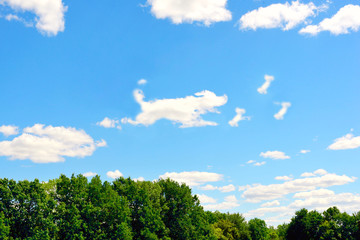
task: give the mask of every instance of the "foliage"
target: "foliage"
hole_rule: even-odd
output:
[[[262,240],[279,240],[346,239],[351,240],[360,239],[360,212],[352,215],[340,212],[338,208],[332,207],[322,213],[303,209],[296,212],[290,223],[280,225],[276,228],[272,227],[267,227],[265,221],[255,218],[247,222],[241,214],[235,213],[205,212],[201,206],[197,196],[192,194],[191,189],[187,186],[168,179],[151,182],[147,181],[134,181],[130,179],[120,178],[111,183],[106,181],[102,182],[99,176],[93,177],[90,181],[82,175],[68,177],[62,175],[57,179],[51,180],[45,183],[38,180],[30,181],[17,181],[0,178],[0,239],[8,240],[21,239],[33,240],[38,239],[96,239],[100,240],[107,239],[129,240],[133,239],[168,240]]]

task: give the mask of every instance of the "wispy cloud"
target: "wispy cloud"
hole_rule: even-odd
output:
[[[267,94],[267,90],[270,86],[271,82],[274,81],[275,77],[274,79],[274,76],[269,75],[265,75],[264,77],[265,81],[263,85],[256,90],[261,94]]]
[[[246,112],[246,110],[245,109],[237,108],[235,110],[236,114],[234,118],[228,122],[230,126],[234,127],[238,127],[238,122],[242,121],[243,120],[249,120],[252,118],[248,116],[243,116]]]
[[[284,116],[287,112],[289,107],[291,107],[291,103],[289,102],[283,102],[279,104],[283,107],[279,110],[279,112],[274,115],[274,118],[278,120],[283,120],[284,118]]]

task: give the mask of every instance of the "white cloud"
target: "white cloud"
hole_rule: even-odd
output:
[[[273,200],[275,201],[267,202],[261,205],[261,207],[268,207],[279,206],[280,204],[281,203],[277,200]]]
[[[257,162],[254,160],[250,160],[246,163],[249,164],[251,164]]]
[[[262,162],[257,162],[253,165],[256,166],[261,166],[266,164],[266,162],[264,161]]]
[[[279,199],[288,194],[297,192],[302,191],[309,191],[314,190],[319,187],[323,188],[326,187],[338,185],[343,185],[349,183],[354,182],[356,178],[343,175],[339,175],[327,173],[326,175],[316,177],[306,178],[297,179],[279,184],[261,185],[261,184],[250,187],[245,190],[242,196],[249,202],[259,202],[265,200]]]
[[[312,152],[309,150],[301,150],[300,153],[305,154],[310,153],[308,152]]]
[[[317,25],[309,25],[301,29],[299,32],[303,34],[317,35],[319,33],[323,31],[328,31],[335,35],[346,34],[350,33],[350,30],[356,32],[360,29],[360,5],[354,5],[350,4],[343,7],[334,15],[330,18],[326,18]]]
[[[319,175],[321,176],[322,175],[326,175],[328,172],[326,170],[322,169],[319,169],[313,172],[306,172],[301,174],[301,177],[311,177]]]
[[[211,203],[215,203],[217,202],[216,199],[215,199],[204,194],[197,194],[198,198],[199,199],[201,204]]]
[[[236,197],[234,196],[236,195],[231,195],[226,197],[225,196],[224,202],[217,204],[213,204],[203,205],[204,209],[207,210],[227,210],[232,209],[236,207],[240,206]]]
[[[285,31],[293,28],[300,24],[308,22],[308,18],[316,15],[316,11],[324,8],[325,6],[317,7],[311,2],[307,4],[300,3],[299,1],[294,1],[290,3],[287,2],[283,4],[279,3],[270,5],[266,7],[261,7],[258,9],[249,12],[242,16],[239,21],[239,25],[240,29],[248,30],[247,29],[255,30],[258,28],[263,28],[267,29],[274,28],[281,28]]]
[[[144,100],[145,96],[141,90],[134,90],[134,99],[140,104],[142,112],[136,116],[135,120],[124,118],[122,119],[122,123],[129,123],[135,125],[141,124],[147,126],[154,124],[157,121],[161,119],[166,119],[176,123],[180,123],[182,128],[190,127],[211,126],[216,126],[217,122],[205,121],[200,116],[209,112],[219,113],[215,107],[224,105],[227,101],[227,96],[217,96],[212,92],[206,90],[201,92],[195,93],[195,96],[188,96],[184,98],[167,99],[163,99],[145,102]]]
[[[0,133],[1,133],[5,136],[7,137],[13,135],[17,135],[19,132],[19,128],[17,126],[9,125],[4,125],[0,126]]]
[[[305,200],[296,200],[286,206],[272,207],[264,207],[249,211],[249,212],[243,215],[247,217],[255,216],[260,217],[268,213],[279,214],[275,218],[288,215],[289,213],[293,214],[293,212],[299,209],[304,208],[308,209],[309,211],[316,210],[321,212],[333,206],[337,206],[340,211],[345,211],[351,214],[358,211],[360,207],[360,195],[351,193],[344,193],[336,194],[332,191],[325,189],[320,189],[320,190],[302,193],[296,194],[298,198],[301,198]],[[283,221],[279,222],[279,220],[275,222],[279,223],[285,222]],[[291,215],[290,217],[286,220],[290,220]]]
[[[137,182],[140,181],[145,181],[145,178],[144,177],[141,177],[137,178],[132,179]]]
[[[260,156],[264,158],[277,159],[290,159],[290,156],[287,156],[284,152],[278,151],[268,151],[266,152],[262,152],[261,151]]]
[[[327,189],[322,189],[324,188],[316,190],[305,192],[301,192],[294,194],[293,198],[298,198],[303,199],[315,197],[324,197],[333,196],[336,194],[332,191]]]
[[[49,36],[54,36],[58,34],[58,32],[63,32],[65,28],[65,24],[64,15],[68,8],[63,4],[62,0],[8,0],[0,0],[0,5],[8,6],[12,9],[17,12],[33,12],[36,16],[34,20],[36,28],[41,32]],[[18,20],[21,19],[15,15],[11,15],[16,17],[16,19],[14,17],[10,20]]]
[[[109,178],[116,179],[123,176],[123,174],[118,170],[114,170],[116,171],[108,171],[106,174]]]
[[[92,177],[97,175],[97,173],[91,172],[92,171],[81,174],[86,177]]]
[[[214,173],[208,172],[202,172],[194,171],[190,172],[179,172],[181,173],[173,172],[167,172],[158,178],[165,179],[169,178],[180,183],[184,183],[191,187],[193,186],[197,186],[208,182],[215,182],[219,181],[223,179],[223,175],[221,174]]]
[[[34,126],[25,128],[20,136],[14,138],[10,141],[0,141],[0,156],[6,156],[13,160],[17,159],[22,160],[28,159],[36,163],[62,162],[65,161],[64,157],[81,157],[91,156],[97,147],[101,146],[106,141],[96,142],[84,131],[69,127],[60,127],[46,126],[42,124],[35,124]]]
[[[289,102],[282,102],[281,105],[282,107],[279,112],[274,115],[274,118],[278,120],[282,120],[284,119],[284,115],[287,113],[288,109],[291,105],[291,103]]]
[[[217,190],[219,188],[210,184],[207,184],[207,185],[199,187],[199,189],[207,191]]]
[[[97,122],[96,125],[101,126],[105,128],[116,128],[121,129],[121,126],[119,124],[119,120],[111,119],[107,117],[105,117],[101,122]]]
[[[360,136],[354,137],[355,136],[351,133],[349,133],[342,137],[335,139],[333,144],[331,144],[328,148],[328,149],[333,150],[342,150],[351,149],[355,149],[360,147]]]
[[[278,176],[274,178],[276,179],[274,180],[287,181],[293,180],[293,178],[289,176]]]
[[[218,187],[208,184],[207,185],[200,187],[199,188],[199,189],[204,190],[218,190],[225,193],[226,192],[231,192],[236,190],[236,188],[233,184],[225,185],[227,186]]]
[[[271,82],[274,81],[274,77],[270,75],[266,75],[264,76],[265,82],[262,86],[257,89],[257,91],[261,94],[267,94],[267,90],[270,86]]]
[[[174,24],[200,22],[207,26],[213,23],[217,22],[226,21],[230,21],[232,18],[231,12],[226,9],[227,0],[164,0],[148,0],[147,2],[151,7],[151,12],[154,14],[156,18],[161,19],[170,18]]]
[[[237,108],[235,109],[236,115],[233,119],[228,122],[230,126],[234,127],[238,127],[238,122],[244,120],[249,120],[252,118],[248,116],[243,116],[246,112],[246,110],[245,109]]]
[[[140,85],[144,85],[148,82],[147,81],[146,79],[142,79],[138,80],[137,84]]]

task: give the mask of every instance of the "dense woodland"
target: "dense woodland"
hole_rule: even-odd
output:
[[[335,206],[322,213],[302,209],[296,212],[290,223],[280,225],[276,228],[266,226],[265,221],[255,218],[247,222],[241,214],[234,214],[204,211],[197,197],[192,195],[190,188],[184,184],[181,185],[169,179],[152,182],[148,181],[136,182],[130,179],[120,178],[112,182],[102,182],[98,176],[94,177],[90,181],[85,177],[81,175],[69,178],[63,175],[56,179],[43,184],[37,180],[31,181],[19,181],[0,179],[0,239],[119,239],[123,240],[134,239],[192,239],[196,240],[207,239],[215,240],[256,239],[302,239],[360,239],[360,212],[352,215],[341,213]]]

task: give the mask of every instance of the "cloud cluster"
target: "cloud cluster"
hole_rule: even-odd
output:
[[[281,184],[259,185],[250,186],[244,191],[242,196],[249,202],[260,202],[266,200],[278,199],[283,197],[288,194],[303,191],[309,191],[314,190],[319,187],[323,188],[338,185],[342,185],[353,182],[357,179],[353,177],[349,177],[345,175],[341,175],[326,173],[325,175],[314,177],[297,179],[285,182]]]
[[[279,111],[279,112],[274,115],[274,118],[278,120],[282,120],[284,119],[284,115],[287,113],[288,109],[291,105],[291,103],[289,102],[283,102],[280,104],[282,107]]]
[[[62,0],[4,0],[0,0],[0,5],[7,6],[14,10],[16,12],[30,12],[35,14],[36,18],[34,19],[36,28],[42,33],[50,36],[54,36],[61,32],[65,30],[65,24],[64,15],[68,8],[63,4]],[[8,16],[8,20],[17,20],[21,19],[16,15],[12,14]]]
[[[173,172],[167,172],[158,178],[165,179],[169,178],[180,183],[184,183],[191,187],[194,186],[198,186],[205,183],[210,182],[215,182],[219,181],[223,179],[223,175],[215,173],[207,172],[191,171],[193,172],[179,172],[181,173]]]
[[[323,20],[317,25],[309,25],[301,29],[299,32],[303,34],[317,35],[319,33],[323,31],[328,31],[335,35],[346,34],[350,33],[350,30],[356,32],[360,29],[360,5],[355,5],[350,4],[343,7],[333,16],[331,18],[327,18]]]
[[[268,151],[266,152],[262,152],[261,151],[260,156],[264,158],[277,159],[290,159],[290,156],[287,156],[284,152],[278,151]]]
[[[87,156],[91,156],[97,147],[101,147],[106,145],[106,141],[95,142],[85,131],[76,129],[71,127],[60,127],[46,126],[42,124],[35,124],[34,126],[25,128],[20,136],[14,138],[10,141],[0,141],[0,156],[6,156],[13,160],[17,159],[22,160],[28,159],[36,163],[40,163],[61,162],[65,161],[64,157],[78,157],[82,158]]]
[[[1,133],[5,136],[7,137],[13,135],[17,135],[19,132],[19,128],[17,126],[9,125],[4,125],[0,126],[0,133]]]
[[[226,9],[227,0],[164,0],[148,0],[147,2],[151,7],[151,11],[155,16],[156,18],[161,19],[169,18],[175,24],[187,23],[200,22],[207,26],[213,23],[217,22],[226,21],[230,21],[232,18],[231,12]]]
[[[316,11],[322,9],[323,7],[316,7],[312,2],[305,4],[301,3],[298,1],[294,1],[290,3],[287,2],[283,4],[279,3],[270,5],[266,7],[261,7],[258,9],[249,12],[242,16],[238,22],[240,29],[246,30],[248,29],[255,30],[258,28],[263,28],[267,29],[274,28],[280,28],[285,31],[293,28],[299,25],[299,24],[306,23],[308,18],[316,15]]]
[[[142,112],[136,116],[135,120],[127,118],[122,118],[122,123],[129,123],[135,125],[141,124],[147,126],[154,124],[157,121],[161,119],[166,119],[171,121],[174,123],[180,123],[181,128],[191,127],[212,126],[216,126],[217,122],[205,121],[200,116],[209,112],[220,113],[214,108],[226,104],[227,100],[227,96],[217,96],[213,92],[205,90],[201,92],[195,93],[195,96],[188,96],[184,98],[164,99],[149,101],[148,102],[144,101],[145,96],[141,90],[134,90],[134,97],[136,101],[141,107]]]
[[[234,208],[240,206],[239,202],[238,204],[238,199],[234,196],[236,195],[231,195],[226,197],[225,197],[224,201],[220,203],[216,204],[212,204],[204,205],[203,206],[205,210],[226,210]]]
[[[274,79],[274,76],[269,75],[265,75],[264,77],[265,81],[263,85],[256,90],[261,94],[267,94],[267,90],[270,86],[271,82],[274,81],[275,77]]]
[[[342,150],[351,149],[355,149],[360,147],[360,136],[355,137],[354,135],[350,133],[342,137],[335,139],[333,144],[331,144],[328,148],[328,149],[333,150]]]
[[[230,126],[234,127],[238,127],[238,122],[244,120],[249,120],[252,118],[248,116],[243,116],[246,112],[246,110],[245,109],[237,108],[235,110],[236,114],[234,118],[228,122]]]

